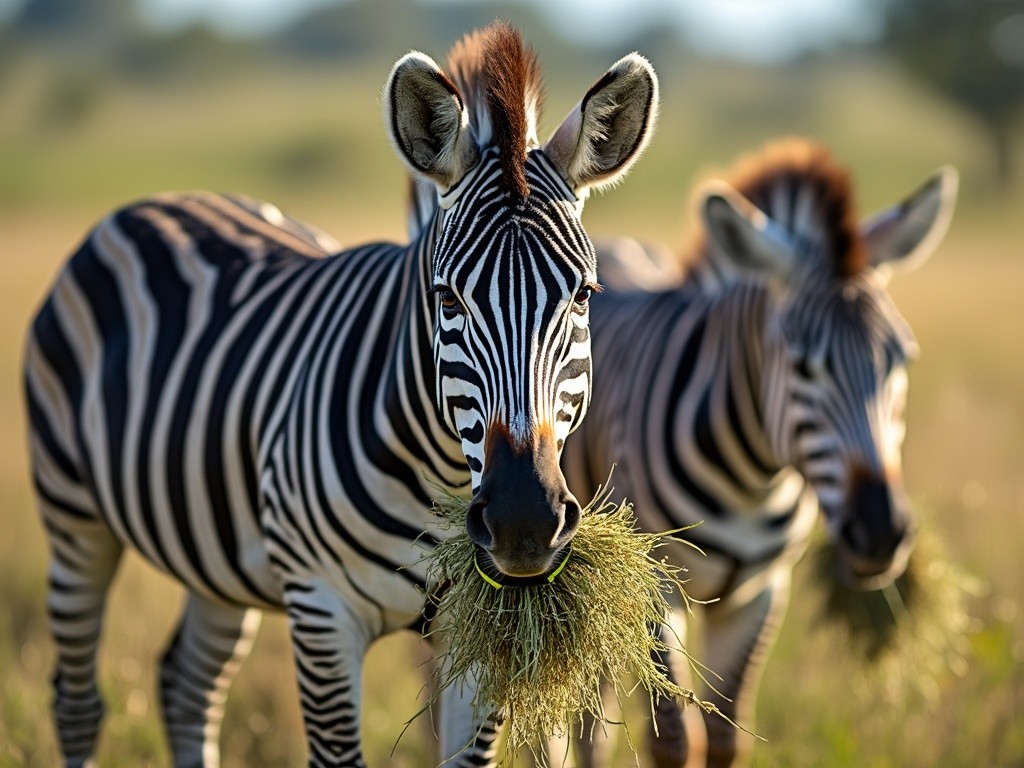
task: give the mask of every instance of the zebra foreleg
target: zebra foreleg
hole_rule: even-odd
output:
[[[707,606],[705,612],[705,664],[723,679],[713,681],[718,693],[710,692],[709,697],[726,716],[749,730],[754,730],[754,706],[757,691],[766,658],[777,635],[788,603],[791,574],[789,566],[779,566],[742,583],[721,601]],[[754,738],[715,714],[706,714],[704,720],[707,732],[707,765],[711,768],[748,764]]]
[[[250,651],[261,620],[261,611],[211,601],[194,593],[188,596],[184,614],[161,664],[160,689],[165,725],[176,768],[216,768],[220,763],[219,738],[225,703],[230,685],[242,663]]]
[[[551,766],[555,768],[603,768],[611,764],[611,753],[615,744],[608,726],[589,713],[583,713],[580,722],[570,723],[568,732],[565,737],[556,736],[549,738],[545,746],[544,762],[534,764]],[[602,686],[602,697],[607,698],[607,686]]]
[[[48,611],[51,631],[57,648],[56,670],[53,682],[55,694],[53,709],[61,747],[67,768],[78,768],[87,764],[94,751],[104,709],[96,678],[96,656],[102,625],[102,617],[108,587],[120,560],[122,546],[104,523],[90,520],[63,518],[58,514],[45,514],[51,545],[51,562],[49,577]]]
[[[649,722],[648,749],[653,765],[659,768],[681,768],[686,762],[689,750],[689,742],[684,720],[684,709],[679,701],[661,697],[654,708],[654,720]],[[605,768],[613,763],[618,727],[600,722],[592,715],[584,715],[580,736],[576,745],[575,755],[570,755],[570,762],[566,764],[580,768]],[[653,661],[665,669],[670,680],[687,688],[692,687],[689,662],[677,651],[656,654]],[[675,611],[669,618],[671,629],[665,625],[657,628],[661,640],[671,649],[685,644],[687,626],[685,612]],[[604,697],[607,702],[611,685],[602,686]],[[549,754],[556,754],[549,743]]]
[[[471,713],[463,708],[446,709],[442,701],[442,738],[440,747],[442,756],[450,756],[451,762],[443,760],[443,764],[465,768],[494,766],[497,749],[497,742],[502,723],[499,719],[487,718],[482,723],[472,718]],[[443,724],[455,720],[455,730],[450,729]],[[458,723],[461,718],[463,726],[459,727]]]
[[[493,717],[482,719],[474,714],[472,703],[477,691],[476,678],[448,686],[440,695],[440,713],[439,764],[468,768],[472,766],[490,766],[494,764],[501,721]],[[446,649],[446,638],[439,633],[432,636],[435,656],[442,664]]]
[[[684,704],[673,698],[662,697],[656,702],[648,736],[648,749],[653,765],[657,768],[681,768],[686,765],[691,751],[691,741],[686,724],[686,712]],[[654,655],[654,661],[665,670],[668,678],[679,686],[689,689],[694,688],[690,662],[680,650],[685,648],[687,633],[687,617],[683,610],[675,609],[668,618],[669,624],[662,624],[658,629],[660,641],[669,649]]]
[[[613,735],[619,726],[611,726],[601,722],[594,716],[588,713],[583,715],[580,730],[581,737],[577,745],[575,757],[579,768],[601,768],[611,764],[612,753],[616,743]],[[606,700],[608,696],[608,685],[604,684],[602,694]]]
[[[350,766],[360,768],[365,766],[360,737],[360,710],[362,694],[362,666],[366,650],[373,639],[366,623],[361,621],[337,593],[322,580],[313,580],[307,583],[290,582],[284,591],[307,741],[309,766]]]

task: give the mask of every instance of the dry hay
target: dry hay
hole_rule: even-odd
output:
[[[630,503],[610,503],[609,493],[599,491],[583,511],[570,554],[552,581],[533,585],[496,587],[477,569],[474,546],[465,532],[466,501],[450,495],[435,503],[436,511],[454,535],[436,547],[429,559],[428,582],[439,585],[434,598],[438,616],[431,631],[445,634],[446,649],[435,668],[433,702],[445,688],[474,679],[478,683],[473,703],[476,716],[497,715],[505,721],[506,749],[513,754],[526,745],[539,757],[538,749],[549,737],[566,735],[572,727],[582,728],[584,712],[592,715],[600,726],[611,722],[605,712],[601,687],[611,685],[617,700],[642,687],[653,706],[660,697],[673,697],[715,713],[715,706],[669,680],[651,654],[669,647],[653,633],[670,609],[665,597],[677,588],[687,602],[680,569],[654,557],[652,552],[680,531],[657,534],[637,533]],[[628,689],[622,681],[629,679],[637,683]],[[684,652],[676,637],[673,649]]]

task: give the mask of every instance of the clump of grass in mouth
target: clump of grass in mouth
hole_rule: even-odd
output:
[[[448,494],[434,504],[443,525],[458,532],[437,546],[428,560],[428,583],[439,585],[433,598],[438,615],[432,631],[444,632],[446,649],[434,671],[434,701],[443,689],[474,679],[477,685],[473,706],[478,716],[497,714],[506,724],[506,748],[514,753],[526,745],[535,750],[549,736],[564,736],[573,725],[582,726],[582,714],[589,713],[601,724],[609,723],[601,696],[602,684],[612,686],[617,699],[633,691],[624,689],[622,681],[629,676],[650,696],[652,708],[659,697],[675,697],[713,713],[719,711],[712,703],[700,700],[693,691],[674,684],[652,658],[652,652],[669,649],[653,632],[669,611],[666,596],[676,588],[687,602],[680,569],[654,557],[652,552],[679,531],[657,534],[637,533],[631,504],[609,502],[610,491],[599,491],[585,508],[568,557],[555,578],[536,585],[497,587],[482,576],[475,561],[476,549],[465,532],[466,501]]]
[[[822,610],[820,624],[839,634],[845,647],[864,663],[872,696],[880,691],[886,698],[897,699],[914,690],[929,698],[937,696],[937,679],[946,673],[965,674],[970,644],[968,634],[971,618],[967,608],[967,597],[982,590],[980,583],[947,557],[938,536],[923,524],[905,572],[887,587],[875,590],[857,590],[842,583],[836,576],[835,553],[831,546],[821,545],[811,558],[815,582],[819,585]]]

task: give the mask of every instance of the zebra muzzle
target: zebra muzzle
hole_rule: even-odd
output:
[[[887,584],[902,573],[914,543],[916,530],[907,499],[901,488],[882,478],[860,474],[853,481],[848,507],[836,542],[840,563],[843,567],[845,580],[860,588],[874,589]]]
[[[579,526],[581,511],[578,501],[568,490],[557,461],[557,453],[552,440],[543,437],[532,446],[516,450],[503,429],[492,429],[487,439],[486,460],[480,487],[467,510],[466,528],[471,540],[486,557],[480,559],[481,568],[492,565],[500,575],[516,578],[545,577],[564,561],[564,552]]]

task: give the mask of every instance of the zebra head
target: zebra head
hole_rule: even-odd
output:
[[[558,463],[563,443],[582,420],[590,400],[591,366],[588,301],[597,286],[595,249],[579,221],[587,191],[617,182],[641,153],[651,133],[657,109],[657,79],[649,64],[635,53],[620,60],[597,81],[544,146],[536,138],[540,85],[535,58],[512,28],[499,23],[464,39],[449,55],[450,78],[427,56],[413,52],[396,63],[385,89],[385,109],[395,147],[434,202],[424,229],[434,245],[428,273],[423,278],[431,298],[437,408],[446,427],[459,438],[471,474],[472,494],[466,527],[481,555],[480,564],[498,579],[539,578],[559,565],[578,526],[581,508],[567,487]]]
[[[767,287],[761,403],[769,441],[780,460],[796,467],[815,491],[826,520],[844,581],[863,589],[881,588],[904,571],[914,540],[915,525],[901,475],[901,449],[905,431],[904,408],[908,385],[907,364],[917,354],[913,335],[885,288],[892,270],[919,266],[931,253],[945,234],[955,202],[958,175],[952,168],[941,169],[908,199],[857,224],[846,209],[846,197],[827,193],[825,187],[789,179],[789,189],[746,197],[723,185],[707,192],[702,207],[715,258],[727,261],[733,270],[761,277]]]

